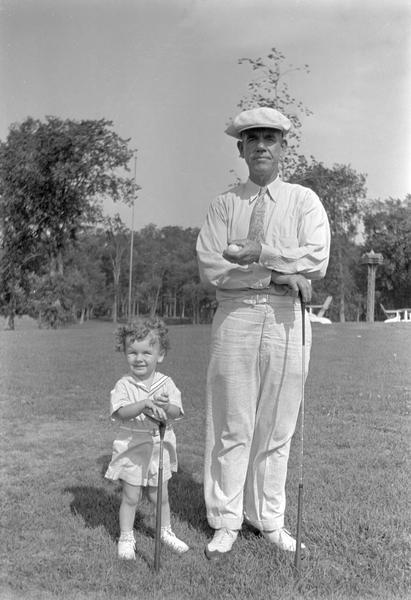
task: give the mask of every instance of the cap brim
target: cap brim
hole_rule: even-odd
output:
[[[231,124],[226,128],[225,133],[230,136],[240,140],[241,138],[241,133],[238,132],[238,131],[233,124]]]
[[[272,129],[281,132],[284,136],[288,132],[282,128],[278,126],[276,127],[272,125],[268,124],[261,124],[255,125],[255,124],[243,127],[239,131],[232,123],[225,131],[226,134],[231,136],[241,141],[241,134],[246,131],[253,129]]]

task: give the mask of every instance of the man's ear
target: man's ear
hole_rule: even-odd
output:
[[[284,150],[284,151],[288,148],[288,144],[286,139],[283,138],[281,144],[282,150]]]
[[[239,151],[239,154],[241,158],[244,158],[243,149],[243,141],[238,141],[237,143],[237,147]]]

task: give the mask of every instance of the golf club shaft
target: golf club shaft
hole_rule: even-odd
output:
[[[156,520],[155,543],[154,568],[157,573],[160,568],[161,539],[161,516],[162,508],[163,466],[163,443],[166,426],[166,424],[160,421],[159,425],[160,441],[159,456],[158,479],[156,511]]]
[[[301,543],[302,523],[303,501],[303,469],[304,447],[304,417],[305,379],[305,302],[300,298],[301,305],[302,329],[302,363],[301,386],[300,426],[300,447],[299,478],[298,497],[297,520],[296,550],[295,555],[294,565],[298,572],[301,566]]]

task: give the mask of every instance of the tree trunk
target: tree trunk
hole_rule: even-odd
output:
[[[342,256],[342,252],[341,243],[339,239],[338,244],[338,251],[339,273],[339,281],[340,299],[340,303],[339,312],[340,322],[345,323],[345,295],[344,272],[344,268]]]
[[[53,255],[50,259],[49,273],[52,278],[56,276],[56,275],[60,275],[63,276],[64,272],[63,257],[61,249],[60,249],[54,257]]]
[[[115,291],[112,308],[112,321],[113,323],[117,323],[117,295]]]
[[[161,281],[157,288],[155,296],[154,301],[150,310],[150,315],[151,317],[155,316],[157,310],[158,302],[159,297],[162,284],[162,281]]]
[[[176,291],[174,288],[172,298],[172,315],[175,319],[177,316],[177,302]]]
[[[197,324],[200,322],[200,318],[199,303],[197,299],[193,296],[192,298],[193,318],[192,316],[193,322],[193,324]]]
[[[7,322],[6,329],[14,331],[15,329],[15,314],[13,310],[8,314],[7,318]]]

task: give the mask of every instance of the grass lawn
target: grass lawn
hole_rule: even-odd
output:
[[[182,558],[163,548],[161,573],[154,575],[152,568],[154,541],[151,529],[153,519],[145,502],[136,516],[137,559],[134,563],[117,561],[119,488],[102,478],[111,453],[112,433],[108,416],[109,390],[125,370],[124,358],[114,351],[113,324],[91,323],[59,331],[39,330],[18,321],[16,332],[0,331],[0,391],[2,422],[2,526],[0,598],[44,600],[55,599],[225,600],[232,599],[280,600],[405,599],[411,597],[407,566],[410,554],[407,507],[409,498],[409,472],[407,468],[411,330],[411,324],[352,324],[314,325],[311,369],[306,388],[304,510],[303,537],[312,552],[299,577],[293,575],[292,562],[253,532],[244,529],[231,555],[218,564],[207,562],[202,551],[211,533],[206,521],[202,490],[204,427],[204,392],[210,330],[209,326],[176,326],[170,328],[172,348],[161,369],[171,375],[182,391],[186,418],[176,425],[180,468],[169,486],[174,531],[192,547]],[[295,532],[298,483],[298,438],[292,447],[287,488],[287,527]]]

